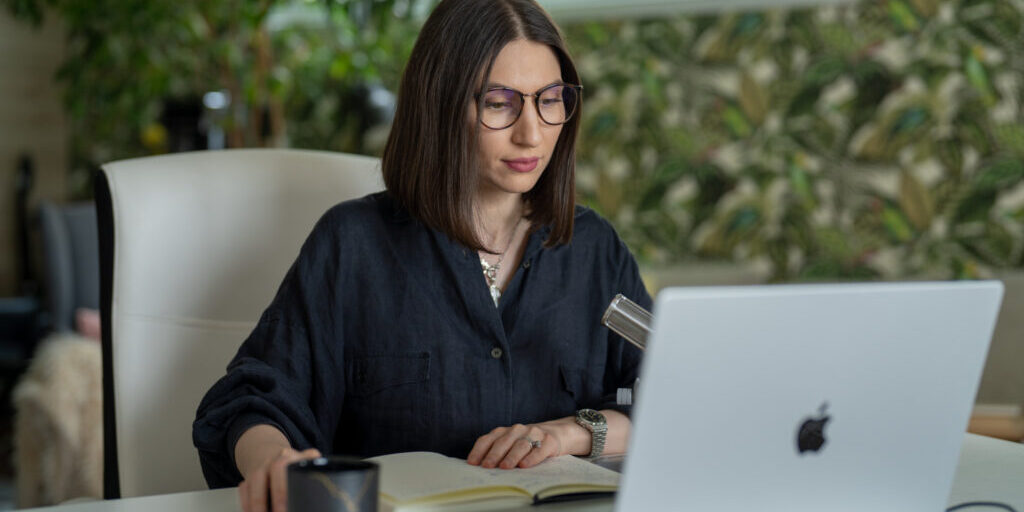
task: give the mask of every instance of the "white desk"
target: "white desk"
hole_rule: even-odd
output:
[[[996,501],[1009,504],[1020,512],[1024,512],[1024,445],[974,435],[966,434],[949,502],[949,506],[970,501]],[[236,512],[240,510],[236,488],[202,491],[117,500],[99,501],[35,509],[37,511],[70,512],[177,512],[184,511],[207,512]],[[514,510],[536,512],[572,511],[577,512],[610,512],[613,508],[611,499],[551,504],[540,507],[523,507]]]

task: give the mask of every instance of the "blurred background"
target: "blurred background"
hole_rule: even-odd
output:
[[[563,28],[583,79],[585,107],[578,156],[578,200],[608,217],[640,261],[651,292],[668,285],[823,281],[1000,278],[1007,284],[1007,295],[979,394],[978,426],[989,420],[1005,438],[1024,438],[1020,407],[1024,402],[1024,270],[1024,0],[890,0],[781,2],[770,0],[541,0]],[[69,219],[69,208],[89,204],[97,166],[108,161],[170,152],[241,147],[294,147],[379,155],[389,130],[400,73],[433,0],[0,0],[0,354],[4,373],[0,422],[0,480],[13,478],[10,449],[11,391],[41,338],[60,329],[89,334],[90,320],[77,313],[71,321],[64,310],[95,307],[92,284],[77,287],[71,300],[52,261],[60,236],[46,233],[46,207]],[[89,274],[95,247],[70,250],[76,274]],[[0,508],[14,499],[12,487],[0,485]]]

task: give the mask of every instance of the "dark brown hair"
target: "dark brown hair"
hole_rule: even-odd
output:
[[[479,122],[470,127],[466,121],[475,94],[487,77],[498,54],[511,41],[523,39],[548,45],[558,58],[564,82],[579,84],[579,77],[560,32],[544,10],[532,0],[442,0],[422,28],[403,75],[398,96],[395,119],[383,153],[382,166],[385,185],[391,195],[415,218],[473,250],[485,250],[473,227],[473,200],[478,186],[478,172],[476,159]],[[567,244],[572,236],[575,201],[575,144],[583,105],[579,101],[573,118],[564,124],[550,161],[536,185],[524,195],[529,219],[535,226],[550,225],[552,229],[544,245]]]

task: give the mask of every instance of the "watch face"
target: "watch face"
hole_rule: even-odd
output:
[[[602,414],[595,410],[591,409],[584,409],[579,411],[579,417],[585,421],[596,424],[604,422],[604,418]]]

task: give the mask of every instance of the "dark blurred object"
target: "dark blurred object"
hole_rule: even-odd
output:
[[[42,235],[44,261],[46,268],[46,288],[47,304],[51,317],[53,330],[59,332],[76,331],[76,311],[83,308],[99,311],[99,256],[96,211],[94,203],[86,202],[59,205],[46,201],[40,204],[39,218]]]
[[[338,123],[344,122],[345,118],[354,119],[356,123],[352,141],[353,146],[350,150],[362,154],[373,154],[378,146],[382,147],[383,138],[379,141],[367,140],[375,137],[374,133],[380,131],[377,136],[386,135],[394,118],[396,106],[396,99],[393,93],[378,83],[365,83],[354,86],[348,94],[343,97],[342,107],[338,113]]]
[[[22,154],[18,161],[15,186],[15,218],[18,242],[19,295],[28,296],[34,295],[37,291],[37,285],[30,255],[29,231],[28,226],[28,197],[34,182],[34,164],[29,154]]]
[[[0,369],[3,373],[3,384],[2,390],[5,395],[9,388],[7,381],[16,377],[24,368],[43,330],[39,301],[36,296],[37,286],[33,274],[29,249],[28,197],[34,181],[34,166],[31,157],[26,154],[20,157],[17,168],[15,188],[15,205],[16,209],[14,217],[18,245],[15,249],[18,256],[18,288],[19,296],[0,298]]]
[[[205,110],[200,120],[200,130],[206,133],[207,149],[214,150],[227,149],[226,133],[223,126],[230,114],[231,98],[230,92],[226,90],[217,90],[204,93],[202,103]]]
[[[40,303],[35,297],[6,297],[0,299],[0,370],[5,371],[4,379],[9,376],[5,374],[12,371],[17,373],[24,369],[25,363],[31,355],[43,329],[40,323]]]
[[[160,122],[167,130],[167,151],[172,152],[181,152],[207,149],[207,141],[206,134],[200,129],[204,114],[204,106],[202,100],[198,98],[183,98],[165,100]]]
[[[359,129],[364,132],[378,125],[390,125],[394,118],[396,106],[396,99],[393,93],[380,84],[370,83],[355,86],[347,99],[346,104],[360,119]]]

